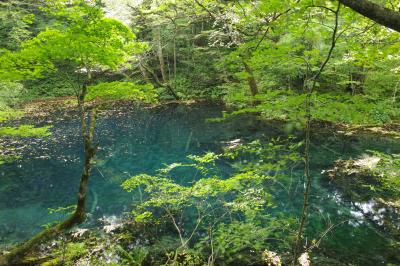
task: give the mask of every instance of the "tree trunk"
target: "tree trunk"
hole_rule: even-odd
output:
[[[78,107],[80,115],[84,145],[84,163],[83,170],[80,181],[77,205],[74,213],[66,220],[57,224],[52,227],[42,231],[27,241],[15,247],[7,254],[0,258],[0,266],[14,265],[18,265],[22,258],[32,251],[32,249],[40,244],[53,238],[60,234],[60,233],[73,227],[83,222],[86,217],[86,210],[85,210],[87,194],[88,183],[92,167],[92,161],[95,155],[98,146],[93,144],[95,124],[96,122],[96,110],[93,109],[90,116],[89,128],[87,127],[86,114],[84,107],[84,101],[87,91],[87,84],[83,85],[81,93],[78,98]],[[90,81],[90,73],[88,73],[88,84]]]
[[[144,70],[151,75],[153,83],[157,86],[162,87],[164,87],[168,92],[171,95],[176,99],[174,100],[180,100],[180,97],[176,94],[174,90],[168,83],[164,84],[162,84],[155,73],[148,67],[144,64],[141,64],[141,68],[142,66]]]
[[[312,96],[316,88],[317,81],[323,72],[326,66],[331,59],[337,42],[337,36],[339,25],[339,14],[341,5],[339,2],[337,8],[335,12],[335,22],[331,39],[331,45],[325,60],[320,67],[317,73],[310,79],[311,85],[307,86],[307,93],[305,101],[306,123],[305,133],[304,152],[304,175],[305,179],[304,188],[305,186],[304,192],[303,205],[299,222],[299,227],[294,245],[293,252],[293,256],[292,265],[296,265],[298,257],[302,248],[303,233],[305,229],[306,224],[309,213],[310,198],[313,178],[310,171],[310,166],[311,158],[310,154],[311,136],[311,126],[313,119],[312,115],[312,111],[313,103]]]
[[[165,63],[163,53],[162,43],[161,38],[161,26],[158,26],[157,29],[156,39],[157,45],[157,54],[159,61],[161,74],[162,76],[163,83],[166,83],[168,80],[165,68]]]
[[[384,7],[369,0],[339,0],[339,2],[348,7],[352,9],[362,15],[380,24],[396,31],[400,33],[400,12],[395,11],[391,9]]]
[[[85,152],[84,161],[84,166],[80,181],[79,189],[77,206],[74,215],[78,224],[82,223],[86,217],[86,208],[87,191],[88,183],[92,168],[92,161],[95,155],[98,146],[93,144],[94,132],[96,120],[96,109],[92,110],[90,117],[90,121],[89,128],[87,128],[86,117],[84,107],[82,102],[80,108],[81,109],[80,114],[81,117],[82,131],[84,143],[84,154]]]
[[[174,81],[174,87],[176,90],[176,84],[177,66],[177,53],[176,44],[177,26],[175,21],[174,24],[174,28],[173,45],[173,57],[174,63],[173,67]]]
[[[143,65],[143,59],[141,58],[139,58],[139,67],[142,75],[145,81],[147,82],[151,79],[149,77],[146,69]]]
[[[254,96],[258,94],[259,93],[257,83],[255,79],[254,74],[252,69],[244,59],[242,59],[243,64],[246,72],[248,76],[247,75],[247,79],[250,91],[252,96]]]

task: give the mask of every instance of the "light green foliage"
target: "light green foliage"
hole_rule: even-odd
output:
[[[65,5],[70,1],[49,1],[48,11],[58,18],[58,22],[52,26],[41,32],[34,38],[23,43],[20,50],[16,53],[4,51],[0,60],[5,69],[1,68],[0,75],[12,79],[23,79],[40,77],[43,71],[52,71],[57,70],[61,71],[60,66],[66,65],[72,67],[76,75],[98,71],[103,71],[109,69],[114,70],[124,64],[145,47],[143,44],[135,42],[135,36],[129,28],[122,23],[116,20],[104,17],[104,12],[94,3],[87,3],[84,1],[74,1],[72,6]]]
[[[153,86],[151,84],[141,85],[136,84],[131,82],[111,82],[107,83],[102,83],[89,87],[88,93],[86,99],[90,101],[98,98],[104,100],[127,100],[140,101],[150,103],[155,102],[157,96]]]
[[[243,253],[243,251],[247,251],[249,253],[261,254],[264,249],[266,248],[265,243],[270,234],[270,229],[249,223],[244,223],[236,221],[229,224],[220,224],[216,230],[213,240],[215,244],[215,252],[219,257],[223,258],[224,265],[228,265],[233,263],[250,264],[255,263],[255,258],[251,256],[244,256],[238,257],[238,254]],[[260,258],[256,258],[256,260]]]
[[[84,243],[68,243],[65,249],[65,254],[61,254],[67,258],[71,261],[63,262],[67,265],[74,265],[74,259],[78,258],[84,254],[88,252],[88,251]]]
[[[6,136],[23,137],[45,137],[50,135],[49,128],[50,130],[51,126],[40,127],[38,128],[31,125],[20,125],[22,126],[14,127],[0,127],[0,135]]]
[[[306,124],[305,94],[318,74],[311,100],[311,120],[353,125],[382,125],[399,122],[400,108],[398,99],[400,79],[399,35],[362,18],[346,8],[340,9],[335,48],[327,66],[319,73],[331,47],[337,1],[321,0],[220,1],[212,0],[187,1],[183,0],[145,0],[132,7],[131,27],[105,16],[101,0],[48,0],[34,8],[19,0],[0,2],[0,111],[0,123],[19,115],[5,109],[19,103],[20,97],[31,98],[49,96],[76,95],[80,99],[79,104],[85,100],[121,100],[155,102],[158,90],[162,99],[169,99],[175,94],[182,99],[208,98],[221,99],[235,110],[226,116],[247,113],[257,113],[265,119],[291,121],[298,129]],[[172,227],[179,236],[179,241],[165,232],[160,241],[173,243],[174,249],[169,259],[184,264],[210,256],[222,265],[227,262],[245,266],[254,263],[252,255],[238,258],[237,254],[249,251],[259,254],[268,246],[268,238],[282,239],[287,250],[290,225],[271,215],[274,206],[272,182],[280,183],[290,194],[291,170],[302,162],[299,150],[303,142],[285,141],[277,139],[266,144],[259,141],[227,148],[222,154],[209,153],[188,156],[187,161],[167,165],[153,175],[141,174],[134,176],[123,183],[123,188],[138,199],[132,213],[137,225],[153,225],[163,233]],[[399,156],[375,153],[383,159],[371,173],[379,177],[376,184],[363,185],[362,189],[395,195],[399,193]],[[16,127],[0,127],[0,135],[26,137],[49,136],[49,127],[37,128],[27,125]],[[124,263],[138,265],[142,263],[150,250],[138,248],[131,252],[117,246]],[[392,9],[399,1],[376,1]],[[221,162],[229,165],[231,172],[224,172],[218,167]],[[50,21],[36,19],[44,12],[50,17]],[[187,173],[191,178],[179,176],[179,171]],[[23,93],[31,88],[29,95]]]
[[[52,260],[42,263],[41,265],[45,266],[49,266],[62,264],[63,265],[70,266],[75,265],[75,261],[81,257],[88,253],[88,251],[87,247],[85,243],[61,243],[61,246],[57,253],[53,254],[56,258]]]
[[[239,45],[228,54],[220,59],[219,68],[223,68],[235,78],[219,87],[225,91],[224,101],[239,109],[238,113],[249,112],[258,112],[268,119],[294,120],[304,124],[305,106],[305,88],[309,85],[309,81],[318,70],[325,58],[330,47],[334,15],[329,9],[335,9],[336,3],[329,1],[302,1],[296,4],[292,2],[279,6],[264,0],[262,11],[292,9],[287,15],[282,15],[278,20],[271,23],[274,30],[265,31],[264,37],[244,39]],[[316,84],[316,93],[313,99],[312,114],[314,119],[336,123],[373,125],[399,122],[398,96],[398,72],[399,60],[395,51],[398,45],[398,33],[391,32],[355,15],[347,9],[341,8],[338,39],[332,58]],[[249,75],[242,66],[242,57],[247,55],[247,62],[253,70],[260,94],[251,98],[247,83]],[[247,19],[258,12],[246,12],[246,3],[241,10],[229,9],[237,18],[236,23],[237,27],[248,25]],[[262,103],[254,108],[254,102]]]
[[[6,50],[0,50],[0,78],[4,80],[18,81],[28,79],[33,79],[41,77],[43,71],[53,69],[53,65],[52,65],[47,61],[38,62],[39,51],[34,50],[30,49],[23,49],[17,53]]]
[[[14,161],[20,158],[17,156],[9,156],[1,155],[0,158],[0,165],[6,163]],[[0,148],[2,148],[1,145]]]
[[[322,121],[327,121],[337,123],[343,123],[353,125],[381,125],[387,123],[398,122],[400,117],[400,109],[389,100],[378,100],[362,95],[357,95],[353,96],[347,95],[338,95],[330,93],[315,93],[312,98],[313,104],[313,108],[311,111],[313,118]],[[243,107],[239,110],[232,113],[232,115],[249,112],[259,113],[264,117],[271,119],[298,121],[304,123],[305,115],[304,102],[306,94],[298,94],[292,91],[278,90],[280,91],[270,91],[263,95],[259,95],[255,99],[260,100],[261,104],[253,107],[245,107],[255,98],[243,97],[236,98],[235,104]]]
[[[20,98],[23,91],[23,85],[19,83],[9,82],[1,82],[0,85],[0,110],[3,110],[11,106],[13,106],[20,102]],[[0,120],[1,122],[1,117]]]
[[[55,81],[47,71],[57,71],[57,75],[69,73],[84,75],[88,69],[95,74],[124,65],[128,69],[133,61],[139,59],[141,65],[148,66],[142,79],[133,74],[136,83],[143,84],[143,77],[157,87],[154,76],[174,90],[182,98],[221,98],[238,108],[253,106],[248,87],[249,74],[244,67],[243,62],[247,63],[253,71],[259,92],[258,100],[264,101],[263,114],[270,118],[286,119],[288,113],[298,113],[296,120],[303,120],[302,100],[306,81],[318,70],[330,46],[331,27],[334,21],[333,14],[328,8],[334,9],[336,4],[331,1],[263,1],[255,3],[244,1],[233,2],[201,1],[201,6],[185,1],[143,1],[133,8],[131,17],[132,27],[137,33],[139,42],[134,41],[135,37],[131,30],[119,21],[105,17],[99,1],[80,1],[50,0],[45,7],[39,8],[40,13],[46,11],[53,19],[48,28],[33,39],[23,43],[18,53],[2,50],[0,76],[6,79],[33,79],[41,77],[41,85],[33,84],[32,89],[39,91],[31,97],[72,94],[73,90],[67,81],[55,86],[64,93],[53,93],[51,86]],[[317,84],[318,95],[315,102],[315,114],[317,119],[334,122],[356,124],[374,124],[396,122],[399,84],[398,34],[384,29],[359,16],[344,7],[340,14],[341,19],[339,23],[340,35],[332,58]],[[11,11],[13,19],[19,17],[25,26],[15,24],[16,28],[25,30],[33,23],[39,28],[31,14],[33,9],[14,0],[3,4],[5,18]],[[160,38],[167,77],[165,81],[161,80],[158,50],[158,33]],[[158,89],[161,93],[161,98],[168,98],[166,86]],[[146,49],[150,52],[134,58],[135,54]],[[274,93],[282,90],[286,91],[276,98]],[[365,119],[359,114],[365,111],[369,112]],[[150,42],[151,47],[143,43]],[[68,70],[72,65],[73,71]]]
[[[49,130],[52,126],[39,127],[35,127],[31,125],[21,125],[17,127],[4,126],[0,126],[0,136],[6,136],[15,138],[28,137],[44,137],[51,136]],[[22,111],[12,109],[7,107],[8,108],[0,108],[0,123],[9,120],[15,119],[23,115]],[[10,162],[14,160],[18,159],[18,156],[12,155],[5,156],[0,154],[0,165],[6,162]],[[3,147],[0,143],[0,149],[3,149]]]
[[[247,263],[256,256],[259,260],[258,254],[266,247],[268,237],[284,237],[281,233],[289,229],[291,225],[291,219],[286,218],[285,223],[269,216],[268,211],[274,207],[268,183],[284,179],[286,169],[301,160],[297,152],[300,145],[290,139],[286,141],[274,140],[266,144],[257,141],[227,149],[223,154],[206,153],[202,156],[188,156],[194,163],[173,163],[160,170],[158,175],[153,176],[146,174],[136,175],[125,181],[121,186],[128,192],[138,192],[143,196],[136,204],[132,213],[136,223],[161,226],[166,223],[174,225],[181,242],[173,253],[177,256],[184,250],[201,254],[207,258],[209,250],[213,247],[215,259],[223,261],[224,265],[230,261],[238,260],[242,263]],[[197,171],[192,182],[186,182],[174,176],[173,169],[186,167],[193,168]],[[218,160],[229,160],[236,173],[224,178],[217,175]],[[199,232],[203,232],[204,237],[199,239],[192,237]],[[195,246],[189,245],[189,241],[194,242]],[[210,247],[210,241],[215,244]]]
[[[39,127],[35,127],[31,125],[19,125],[18,127],[4,126],[0,126],[0,136],[6,136],[15,138],[28,137],[47,137],[51,135],[49,130],[52,126]],[[0,107],[0,122],[6,122],[4,121],[15,119],[22,116],[23,112],[19,110],[14,110],[10,108],[6,108],[2,109]],[[18,156],[12,155],[4,156],[0,154],[0,165],[6,162],[10,162],[14,160],[18,159]],[[4,148],[0,143],[0,149]]]
[[[14,110],[10,108],[3,108],[5,109],[0,109],[0,122],[5,122],[3,121],[14,119],[20,117],[24,114],[24,112],[19,110]]]
[[[269,143],[265,144],[258,140],[251,142],[246,145],[240,145],[233,149],[229,149],[223,154],[230,158],[239,158],[243,157],[248,159],[242,161],[236,162],[233,166],[240,171],[257,171],[261,173],[266,172],[274,172],[280,175],[279,171],[287,169],[297,162],[301,160],[301,156],[298,149],[304,144],[302,142],[298,142],[291,137],[286,140],[276,139],[271,139]]]
[[[399,180],[400,172],[400,154],[386,154],[381,152],[373,151],[371,153],[381,159],[375,168],[371,168],[372,175],[378,177],[379,185],[374,185],[373,190],[378,191],[383,195],[386,197],[393,198],[398,201],[396,203],[400,208],[400,178]]]
[[[13,50],[17,48],[20,43],[25,40],[30,36],[30,26],[34,23],[35,16],[28,8],[24,8],[24,2],[16,0],[12,0],[10,1],[4,1],[0,3],[0,48],[4,48]],[[28,0],[28,5],[31,4]]]
[[[28,137],[46,137],[50,135],[49,129],[51,128],[50,126],[40,127],[35,127],[31,125],[21,125],[17,127],[4,126],[0,126],[0,137],[4,136],[9,137],[15,138]],[[23,111],[18,110],[14,110],[6,106],[4,108],[0,108],[0,123],[9,120],[16,119],[20,117],[24,114]],[[20,157],[16,155],[0,155],[0,165],[7,162],[11,162],[18,159]],[[3,149],[3,147],[0,143],[0,149]]]
[[[142,247],[138,247],[131,250],[129,252],[125,250],[120,246],[117,246],[116,249],[122,258],[122,259],[119,264],[126,265],[139,266],[143,265],[144,262],[148,253],[148,250]]]

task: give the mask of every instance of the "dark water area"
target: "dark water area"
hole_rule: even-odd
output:
[[[276,125],[270,125],[251,116],[235,117],[223,122],[213,123],[205,122],[209,118],[221,117],[223,107],[203,104],[190,106],[180,105],[170,105],[151,109],[141,108],[116,112],[111,116],[100,116],[96,130],[100,145],[90,181],[88,208],[89,215],[88,224],[102,217],[118,216],[129,210],[132,202],[132,195],[122,190],[121,183],[132,175],[143,173],[153,174],[166,164],[186,161],[189,154],[202,154],[209,151],[219,152],[228,142],[239,138],[244,142],[260,138],[285,137],[285,133],[277,129]],[[26,145],[20,150],[21,158],[15,162],[0,165],[0,245],[6,245],[27,239],[40,230],[43,225],[53,222],[64,217],[59,213],[50,213],[48,209],[69,206],[75,203],[83,156],[80,136],[79,121],[74,119],[53,122],[52,135],[49,139],[23,139]],[[391,239],[376,226],[363,216],[362,212],[327,183],[322,182],[319,177],[322,170],[330,167],[335,160],[340,159],[355,158],[371,150],[386,152],[400,152],[400,143],[389,139],[368,136],[352,137],[341,137],[335,132],[325,131],[314,136],[312,140],[312,173],[314,177],[310,222],[308,226],[308,233],[316,238],[332,225],[338,224],[326,236],[319,246],[328,257],[340,257],[342,261],[356,265],[385,265],[389,263],[400,263],[399,256],[400,251],[393,247]],[[283,191],[274,195],[277,206],[274,212],[286,212],[299,213],[302,202],[302,188],[300,185],[297,195],[290,197]],[[302,176],[302,168],[300,165],[293,175],[299,180]]]

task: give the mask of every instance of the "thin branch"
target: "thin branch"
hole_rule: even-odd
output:
[[[311,98],[315,89],[318,79],[322,73],[332,56],[333,51],[336,45],[337,39],[337,34],[339,26],[339,14],[341,6],[340,1],[335,12],[335,24],[331,39],[331,46],[325,59],[318,71],[312,78],[312,85],[308,87],[308,91],[306,99],[306,122],[305,143],[304,160],[305,164],[304,175],[306,179],[303,204],[302,211],[300,218],[300,223],[298,231],[294,248],[292,264],[295,265],[300,248],[300,246],[304,229],[308,214],[309,206],[309,199],[311,190],[312,178],[310,171],[310,147],[311,143],[310,139],[312,118],[311,111]]]

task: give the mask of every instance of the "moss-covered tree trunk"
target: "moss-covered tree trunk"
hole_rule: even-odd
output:
[[[259,93],[258,88],[258,86],[256,80],[254,76],[254,73],[252,69],[248,63],[243,59],[242,60],[246,72],[247,74],[247,80],[249,87],[251,95],[254,96],[258,94]]]
[[[37,246],[55,237],[64,231],[70,229],[74,226],[84,222],[86,217],[86,203],[88,187],[88,183],[92,168],[92,161],[95,155],[98,146],[94,142],[94,132],[96,120],[96,110],[92,109],[89,119],[89,127],[87,121],[87,113],[85,110],[84,101],[87,91],[87,84],[85,84],[82,88],[80,95],[78,97],[78,106],[81,123],[84,148],[84,162],[82,174],[80,180],[77,205],[75,211],[68,219],[53,226],[39,233],[27,241],[15,247],[8,253],[0,258],[0,266],[13,265],[19,265],[21,260]],[[88,84],[91,77],[88,73]]]

